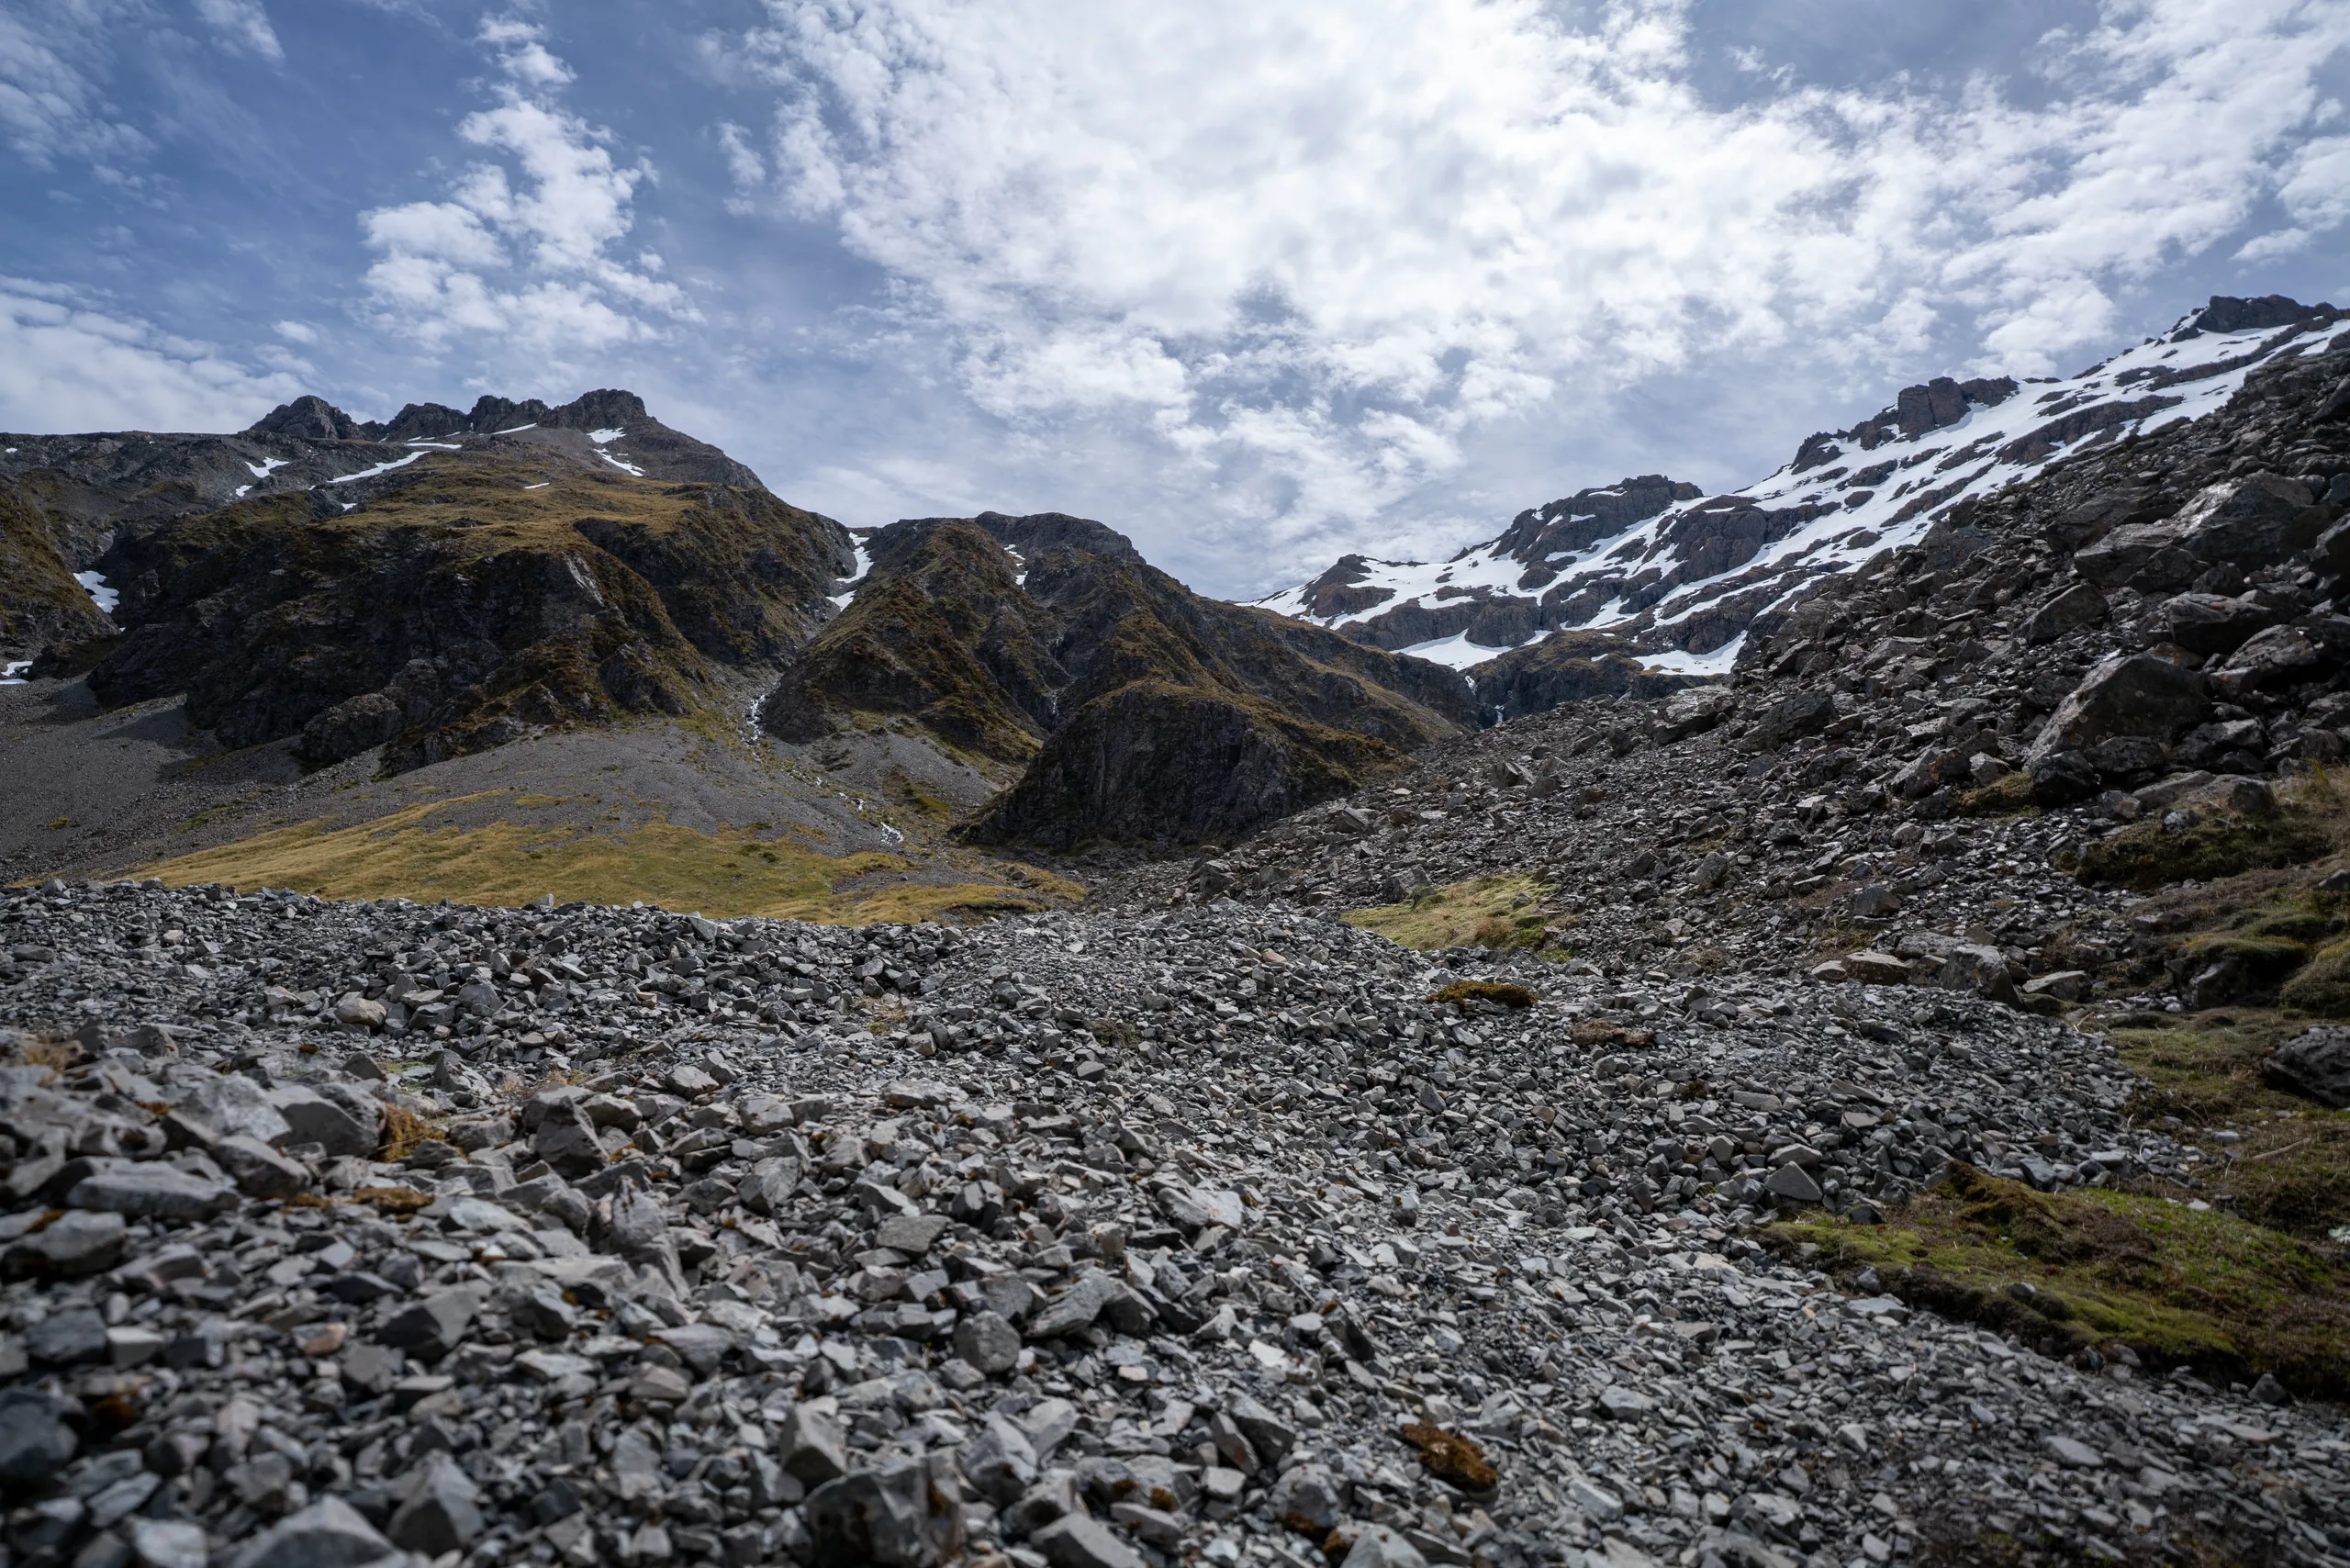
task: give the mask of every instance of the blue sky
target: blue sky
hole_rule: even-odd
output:
[[[1629,472],[1662,471],[1725,488],[1769,472],[1808,431],[1864,416],[1926,375],[2070,371],[2165,325],[2213,291],[2350,299],[2350,2],[2197,0],[1887,6],[1875,1],[1316,0],[1144,8],[1076,0],[629,0],[495,6],[405,0],[17,0],[0,21],[0,428],[235,428],[299,389],[378,417],[407,402],[633,387],[669,422],[727,446],[788,498],[856,524],[979,510],[1067,510],[1102,518],[1203,591],[1261,594],[1350,549],[1427,555],[1491,534],[1519,508]]]

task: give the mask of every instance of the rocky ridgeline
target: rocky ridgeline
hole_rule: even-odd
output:
[[[2350,1451],[2333,1416],[2154,1368],[2062,1363],[1875,1295],[1849,1298],[1750,1238],[1776,1201],[1860,1207],[1928,1180],[1947,1159],[2065,1161],[2057,1181],[2189,1169],[2187,1154],[2116,1119],[2121,1077],[2096,1038],[1970,995],[1822,987],[1758,970],[1698,1004],[1662,970],[1631,982],[1549,965],[1528,1007],[1528,958],[1438,964],[1310,912],[1238,905],[857,931],[589,907],[492,912],[141,886],[46,887],[0,905],[0,1006],[25,1029],[5,1079],[1,1456],[12,1563],[297,1568],[322,1563],[1137,1563],[1832,1564],[1924,1556],[1991,1529],[2111,1555],[2191,1536],[2315,1564],[2350,1550]]]
[[[2091,875],[2159,823],[2168,834],[2274,818],[2278,781],[2350,755],[2350,342],[2256,374],[2219,412],[2053,468],[1759,620],[1732,679],[1657,698],[1576,703],[1423,752],[1412,775],[1284,822],[1207,861],[1143,873],[1127,894],[1142,904],[1224,895],[1309,908],[1387,902],[1471,878],[1524,873],[1547,885],[1548,937],[1617,975],[1656,966],[1682,988],[1729,993],[1760,977],[1815,968],[1823,980],[1940,983],[1996,1000],[2043,1006],[2104,992],[2176,1010],[2256,995],[2277,977],[2147,964],[2160,924]],[[2160,879],[2165,853],[2156,840],[2143,868]]]

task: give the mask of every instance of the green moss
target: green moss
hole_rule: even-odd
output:
[[[2291,977],[2282,987],[2277,1000],[2285,1006],[2326,1018],[2350,1018],[2350,942],[2337,942],[2322,949],[2306,968]]]
[[[2031,810],[2030,775],[2020,769],[2004,775],[1988,785],[1959,793],[1952,802],[1957,814],[1971,816],[2013,815]]]
[[[2201,1213],[2160,1197],[2095,1190],[2056,1195],[1991,1177],[1964,1165],[1875,1227],[1823,1217],[1773,1227],[1772,1240],[1781,1248],[1817,1247],[1829,1267],[1845,1272],[1874,1266],[1893,1292],[1920,1306],[1994,1327],[2059,1352],[2116,1341],[2158,1365],[2182,1364],[2238,1376],[2269,1371],[2299,1393],[2337,1398],[2350,1389],[2350,1271],[2304,1242],[2216,1209]]]
[[[1484,878],[1434,889],[1407,902],[1358,909],[1343,915],[1348,923],[1373,932],[1401,946],[1424,951],[1473,946],[1501,949],[1534,946],[1540,941],[1548,920],[1539,910],[1550,887],[1524,874]]]
[[[2086,883],[2116,885],[2141,891],[2191,879],[2208,881],[2262,868],[2278,868],[2303,864],[2327,856],[2335,846],[2329,824],[2300,810],[2284,810],[2255,817],[2213,811],[2192,827],[2173,834],[2158,821],[2144,821],[2087,846],[2080,854],[2077,876]]]

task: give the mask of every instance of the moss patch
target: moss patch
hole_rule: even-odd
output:
[[[2200,1213],[2160,1197],[2095,1190],[2052,1195],[1960,1165],[1945,1180],[1873,1227],[1825,1216],[1775,1226],[1769,1235],[1779,1248],[1814,1244],[1830,1268],[1849,1272],[1874,1266],[1894,1293],[1920,1306],[1994,1327],[2059,1352],[2116,1341],[2157,1365],[2187,1365],[2237,1377],[2270,1372],[2300,1393],[2335,1399],[2350,1390],[2350,1271],[2306,1243],[2217,1210]]]
[[[2147,890],[2188,879],[2210,881],[2255,871],[2300,866],[2327,857],[2350,843],[2350,795],[2327,775],[2316,772],[2278,788],[2277,811],[2241,814],[2214,804],[2190,803],[2198,821],[2179,832],[2166,831],[2160,817],[2151,818],[2087,846],[2080,855],[2076,873],[2082,881]]]
[[[378,820],[340,829],[310,822],[162,862],[142,870],[171,884],[225,883],[240,887],[277,886],[342,899],[407,898],[516,908],[540,897],[621,905],[633,901],[722,918],[755,915],[846,924],[901,922],[1028,912],[1071,902],[1083,896],[1078,885],[1023,865],[967,856],[924,863],[879,852],[827,857],[784,839],[760,839],[741,832],[711,835],[660,822],[621,834],[599,834],[576,826],[494,822],[468,829],[431,821],[449,801],[420,805]]]
[[[2020,769],[2002,776],[1988,785],[1961,792],[1953,800],[1953,809],[1957,814],[1973,816],[2015,815],[2031,809],[2030,775]]]
[[[1427,951],[1472,946],[1501,949],[1539,944],[1548,920],[1539,908],[1551,889],[1529,876],[1515,875],[1480,879],[1437,888],[1408,902],[1368,907],[1345,913],[1343,918],[1349,924],[1372,932],[1404,946]]]

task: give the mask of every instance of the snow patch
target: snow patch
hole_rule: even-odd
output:
[[[251,484],[238,486],[233,493],[236,498],[241,498],[253,487]]]
[[[422,452],[416,452],[400,458],[385,462],[364,470],[328,480],[329,484],[342,484],[368,478],[405,466],[417,461],[429,454]]]
[[[95,571],[74,573],[75,580],[85,589],[101,613],[111,616],[119,602],[119,591],[109,587],[105,577]]]
[[[290,460],[270,457],[258,464],[246,464],[247,468],[256,480],[264,480],[276,469],[290,465]]]
[[[1662,654],[1636,655],[1642,667],[1653,673],[1678,674],[1699,676],[1722,676],[1729,673],[1746,639],[1746,633],[1742,631],[1721,647],[1701,655],[1674,649]]]
[[[856,564],[854,575],[848,579],[845,592],[831,597],[831,601],[839,609],[845,610],[853,601],[871,569],[872,562],[865,543],[860,540],[854,543]]]
[[[437,450],[454,451],[463,450],[462,443],[434,442],[418,438],[408,441],[404,444],[410,446],[430,448]]]
[[[515,433],[537,427],[534,421],[492,432],[497,434]]]
[[[533,490],[538,488],[546,487],[550,485],[552,481],[542,481],[534,484],[527,485],[521,487],[526,490]]]
[[[1463,671],[1474,666],[1499,656],[1510,649],[1474,644],[1464,632],[1447,638],[1435,640],[1394,650],[1397,654],[1417,657]]]
[[[0,686],[27,684],[26,675],[31,666],[31,661],[14,661],[0,666]],[[11,453],[16,449],[8,449]]]
[[[599,446],[621,438],[625,432],[622,428],[602,428],[588,432],[588,440]]]
[[[615,456],[609,453],[599,452],[597,454],[609,464],[636,476],[643,476],[643,470],[638,466]]]

